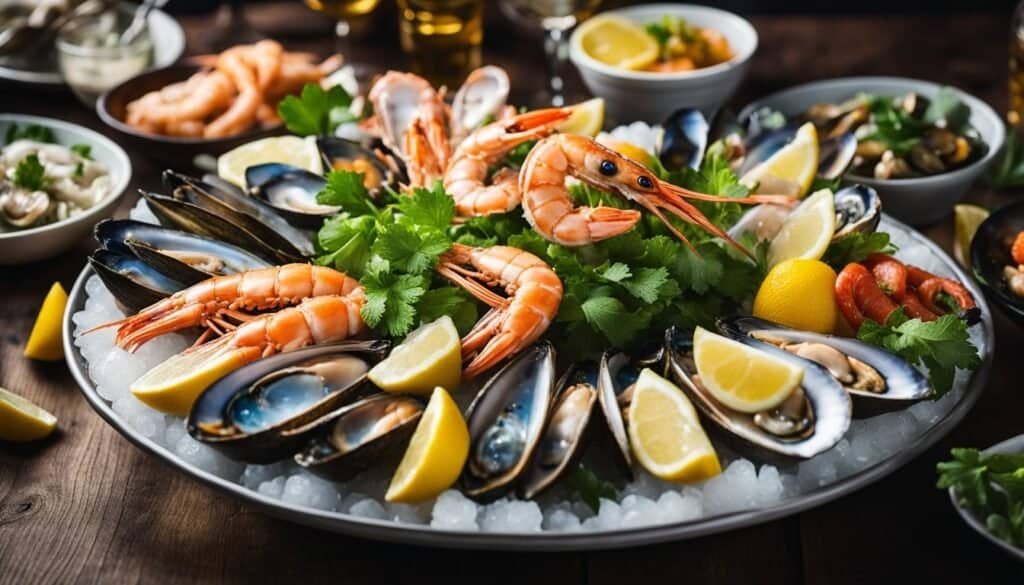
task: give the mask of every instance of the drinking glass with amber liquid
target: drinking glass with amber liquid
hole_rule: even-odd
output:
[[[1019,132],[1024,132],[1024,0],[1018,4],[1012,21],[1009,62],[1009,88],[1010,96],[1009,109],[1007,115],[1008,122]]]
[[[483,36],[483,0],[398,0],[401,44],[403,50],[410,58],[413,71],[423,76],[436,86],[458,87],[466,75],[481,64],[481,47]]]
[[[568,56],[568,36],[571,29],[594,13],[600,5],[600,0],[502,0],[502,10],[512,19],[534,26],[538,26],[544,30],[547,73],[546,93],[543,100],[555,106],[566,105],[563,73]]]
[[[336,51],[344,57],[347,63],[354,65],[351,61],[351,42],[352,20],[367,16],[379,5],[380,0],[304,0],[305,4],[315,11],[320,12],[336,20],[335,32],[336,36]]]

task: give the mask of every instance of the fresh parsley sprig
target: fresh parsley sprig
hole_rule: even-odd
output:
[[[33,124],[22,126],[13,123],[6,131],[5,140],[5,144],[10,144],[18,140],[31,140],[46,143],[52,143],[56,141],[52,130],[47,127]]]
[[[954,448],[951,452],[952,460],[938,463],[936,467],[939,476],[937,484],[938,489],[953,489],[961,505],[983,516],[989,530],[999,538],[1015,546],[1024,547],[1024,454],[983,454],[976,449]]]
[[[21,160],[15,168],[12,180],[16,186],[32,191],[43,190],[46,185],[45,168],[36,154],[31,154]]]
[[[304,86],[300,96],[289,95],[278,104],[278,113],[289,131],[300,136],[321,136],[331,134],[341,124],[357,120],[358,116],[351,111],[353,98],[339,85],[335,85],[326,90],[316,83],[309,83]]]

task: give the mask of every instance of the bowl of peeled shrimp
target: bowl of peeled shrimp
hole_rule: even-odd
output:
[[[336,55],[320,62],[311,54],[285,52],[279,43],[267,40],[251,45],[239,45],[216,55],[208,55],[192,58],[189,62],[143,73],[124,82],[104,94],[97,103],[98,116],[116,132],[125,143],[151,157],[178,163],[201,154],[218,155],[255,139],[285,132],[277,111],[277,104],[286,97],[300,93],[306,83],[318,83],[341,64]]]

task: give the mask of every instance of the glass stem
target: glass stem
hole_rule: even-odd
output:
[[[567,32],[564,28],[547,26],[546,31],[545,46],[547,73],[547,92],[550,97],[551,105],[558,107],[565,105],[563,70],[565,70],[565,63],[568,57]]]
[[[350,34],[351,32],[351,26],[349,21],[344,19],[339,19],[335,26],[335,33],[336,37],[335,44],[335,51],[343,57],[346,63],[352,62],[351,50],[352,46]]]

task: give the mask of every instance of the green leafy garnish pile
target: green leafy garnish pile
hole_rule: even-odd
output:
[[[853,232],[832,242],[826,250],[822,260],[831,266],[838,272],[848,264],[852,262],[859,262],[865,259],[873,253],[892,254],[898,249],[890,241],[890,235],[884,232],[873,232],[869,233]]]
[[[941,489],[953,488],[960,505],[982,516],[988,529],[999,538],[1017,547],[1024,547],[1024,454],[997,454],[985,455],[974,449],[956,448],[951,450],[952,460],[936,465],[939,476],[937,487]]]
[[[600,499],[606,499],[614,501],[617,499],[617,490],[613,484],[600,478],[592,471],[583,464],[579,464],[568,477],[568,483],[570,487],[579,497],[582,501],[596,513],[600,510]]]
[[[305,84],[300,96],[289,95],[278,104],[278,113],[289,131],[300,136],[320,136],[332,134],[337,127],[344,123],[357,120],[358,116],[351,111],[352,97],[339,85],[335,85],[325,91],[319,84]]]
[[[7,130],[5,137],[5,143],[10,144],[18,140],[29,140],[46,143],[52,143],[56,141],[52,130],[44,126],[34,124],[23,126],[12,124]]]
[[[417,189],[409,196],[389,194],[383,201],[374,202],[366,191],[360,174],[337,170],[329,175],[327,187],[318,198],[321,203],[339,206],[345,211],[327,221],[319,232],[320,262],[351,274],[366,284],[368,300],[363,316],[368,325],[394,337],[404,336],[417,322],[453,313],[461,332],[474,323],[479,312],[475,301],[434,273],[438,258],[455,242],[476,246],[507,245],[527,250],[548,263],[563,280],[565,291],[560,311],[548,334],[571,360],[594,357],[610,347],[626,347],[669,326],[712,326],[715,316],[750,298],[763,278],[763,268],[699,228],[677,222],[675,226],[693,242],[698,254],[683,245],[655,218],[647,215],[633,231],[591,246],[570,248],[547,242],[526,223],[520,211],[474,218],[452,226],[455,211],[452,200],[439,183],[431,190]],[[669,181],[708,193],[740,198],[748,193],[722,159],[710,157],[698,173],[689,169],[675,175],[659,171]],[[570,191],[580,204],[625,207],[632,205],[621,199],[578,184]],[[738,204],[698,204],[712,222],[724,227],[733,224],[743,211]]]
[[[952,88],[944,87],[937,92],[920,118],[915,117],[895,103],[891,96],[864,96],[872,115],[872,131],[858,134],[858,140],[862,141],[869,140],[881,142],[898,156],[907,156],[912,148],[922,137],[927,130],[938,124],[955,133],[961,134],[969,128],[970,109],[960,98]]]
[[[858,338],[896,353],[912,365],[922,365],[928,368],[930,381],[938,396],[946,392],[952,387],[956,368],[974,370],[981,364],[977,348],[970,343],[966,322],[953,314],[943,315],[934,321],[926,322],[919,319],[909,319],[901,307],[889,315],[887,322],[883,325],[869,319],[864,322],[858,332]]]
[[[12,180],[13,184],[19,187],[32,191],[43,190],[46,184],[45,171],[44,165],[39,160],[37,154],[32,154],[21,160],[15,169]]]

